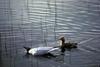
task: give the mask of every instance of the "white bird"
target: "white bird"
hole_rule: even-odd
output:
[[[31,54],[36,56],[37,55],[42,55],[49,54],[53,51],[55,50],[59,50],[61,48],[55,47],[42,47],[32,48],[24,47],[27,51],[28,54]]]
[[[65,48],[63,47],[64,45],[63,43],[62,45],[54,47],[38,47],[34,48],[24,47],[29,55],[30,54],[37,56],[35,55],[39,55],[52,54],[50,53],[56,50],[60,50],[63,54],[65,52]]]

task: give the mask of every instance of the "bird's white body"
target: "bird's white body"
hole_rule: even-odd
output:
[[[65,40],[63,36],[62,38],[59,39],[59,46],[53,47],[40,47],[32,48],[24,47],[27,51],[27,53],[34,55],[42,55],[55,53],[53,54],[57,53],[55,51],[59,52],[59,51],[63,53],[65,52],[64,46],[63,48],[61,48],[64,44]]]
[[[43,55],[51,52],[59,49],[60,48],[48,47],[39,47],[35,48],[32,48],[27,52],[33,55]]]

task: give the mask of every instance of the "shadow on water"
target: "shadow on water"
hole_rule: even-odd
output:
[[[45,59],[54,61],[55,62],[64,63],[64,60],[65,54],[54,55],[52,54],[53,55],[49,54],[38,56],[34,56],[30,54],[28,54],[26,53],[23,57],[23,58],[32,59],[39,59],[41,61]]]
[[[56,63],[60,64],[59,67],[62,67],[60,66],[61,64],[66,66],[70,66],[72,62],[72,58],[71,60],[72,56],[71,57],[72,52],[76,52],[74,51],[78,49],[66,49],[65,53],[60,53],[55,55],[51,54],[47,54],[38,56],[34,56],[30,54],[28,54],[26,53],[23,57],[24,59],[28,59],[29,61],[29,59],[34,60],[38,60],[40,62],[45,62],[49,63],[51,61],[54,63]],[[68,57],[67,61],[66,63],[66,59]],[[68,52],[68,53],[67,54],[67,52]],[[57,64],[55,64],[55,65],[56,65]]]

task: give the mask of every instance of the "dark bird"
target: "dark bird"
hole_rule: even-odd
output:
[[[59,40],[59,44],[63,46],[61,46],[62,51],[65,50],[66,47],[68,49],[77,48],[77,43],[70,43],[72,42],[65,43],[65,38],[63,37],[62,36]]]

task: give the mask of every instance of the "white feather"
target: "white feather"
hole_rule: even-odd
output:
[[[42,55],[47,53],[51,50],[54,51],[52,50],[56,48],[50,47],[38,47],[36,48],[31,48],[29,51],[30,54],[35,55]]]

